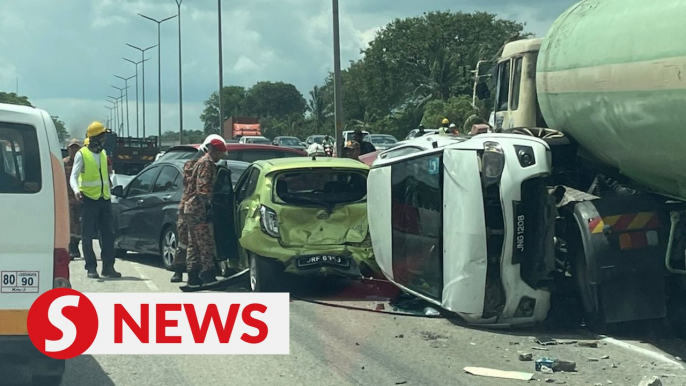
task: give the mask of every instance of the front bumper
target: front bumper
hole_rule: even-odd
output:
[[[258,228],[244,233],[239,242],[242,248],[258,255],[280,261],[284,266],[285,272],[299,275],[322,276],[333,275],[351,277],[358,277],[372,273],[379,275],[381,274],[379,267],[375,259],[371,245],[319,245],[285,246],[280,243],[279,239],[271,237],[265,234]],[[317,255],[345,256],[350,257],[350,266],[346,267],[319,265],[307,267],[298,267],[295,260],[300,257]]]

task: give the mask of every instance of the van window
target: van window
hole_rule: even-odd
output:
[[[393,274],[396,281],[410,289],[440,301],[443,286],[442,263],[442,166],[442,155],[436,153],[401,161],[391,166],[392,232],[392,258]]]
[[[510,103],[510,110],[518,110],[520,92],[522,77],[522,68],[523,58],[519,58],[515,59],[514,66],[513,82],[512,91],[512,99]]]
[[[41,177],[40,156],[36,130],[33,126],[21,124],[0,122],[0,193],[38,193],[41,189]]]
[[[500,63],[498,67],[498,85],[496,103],[496,111],[507,111],[508,109],[509,94],[510,78],[510,60]]]

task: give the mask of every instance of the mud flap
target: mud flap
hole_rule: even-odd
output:
[[[657,204],[647,196],[630,196],[628,197],[611,197],[593,201],[580,202],[574,206],[573,217],[581,236],[581,243],[573,241],[571,245],[580,245],[573,257],[576,270],[577,281],[586,312],[599,318],[608,323],[613,323],[666,317],[666,300],[664,256],[668,234],[665,231],[664,215]],[[650,230],[654,241],[647,245],[636,246],[626,244],[626,240],[634,235],[645,235]]]

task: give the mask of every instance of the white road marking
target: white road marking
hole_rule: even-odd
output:
[[[680,363],[670,358],[663,354],[653,351],[622,341],[612,338],[607,337],[602,339],[602,341],[643,355],[658,361],[668,364],[672,366],[676,369],[684,369],[684,366]]]
[[[159,292],[159,289],[152,280],[145,275],[143,273],[141,267],[138,263],[132,262],[131,263],[131,264],[138,274],[140,278],[141,279],[142,279],[149,289],[154,292]]]

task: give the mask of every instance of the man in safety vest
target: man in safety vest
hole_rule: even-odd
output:
[[[89,278],[99,278],[97,270],[97,262],[93,248],[92,241],[100,231],[101,238],[101,259],[103,264],[102,276],[109,278],[118,278],[122,275],[114,269],[115,257],[113,220],[110,197],[110,181],[108,171],[108,161],[104,146],[106,134],[110,132],[102,123],[95,121],[88,126],[87,133],[88,145],[81,148],[74,158],[74,162],[70,179],[70,184],[76,198],[83,202],[82,211],[82,246],[86,263],[85,267]]]

